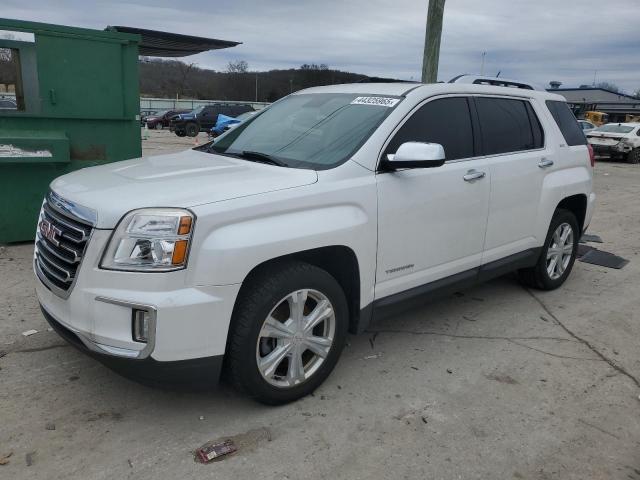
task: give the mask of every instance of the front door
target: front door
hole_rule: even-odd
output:
[[[378,254],[375,295],[378,299],[463,272],[473,273],[481,263],[488,212],[490,189],[490,173],[485,159],[477,158],[468,98],[459,96],[434,99],[420,106],[396,132],[383,153],[395,153],[400,144],[409,141],[440,143],[445,149],[446,163],[440,167],[379,173],[377,177],[378,199]]]

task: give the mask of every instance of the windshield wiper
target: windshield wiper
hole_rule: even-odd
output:
[[[258,161],[258,162],[270,164],[283,167],[287,167],[288,166],[285,162],[270,155],[265,153],[254,151],[243,151],[234,155],[236,155],[240,157],[245,159]]]

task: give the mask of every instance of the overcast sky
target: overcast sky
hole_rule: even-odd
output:
[[[139,0],[131,1],[117,0],[100,2],[89,0],[1,0],[0,15],[4,17],[102,29],[108,25],[126,25],[243,42],[241,46],[201,54],[184,59],[202,67],[224,70],[230,60],[242,59],[247,61],[251,70],[297,67],[304,63],[324,63],[333,68],[371,75],[419,80],[421,67],[427,0]],[[480,73],[481,53],[486,50],[485,74],[527,80],[546,85],[551,80],[559,80],[566,86],[585,84],[604,81],[614,83],[630,93],[640,88],[640,0],[447,0],[445,8],[439,79],[446,80],[460,73]]]

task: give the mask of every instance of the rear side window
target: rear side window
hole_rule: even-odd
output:
[[[407,142],[429,142],[441,144],[444,148],[446,160],[451,160],[474,157],[473,132],[469,107],[467,98],[461,97],[455,97],[431,101],[420,108],[406,121],[393,138],[386,149],[385,154],[395,154],[401,144]]]
[[[484,97],[476,97],[476,101],[484,150],[484,155],[493,155],[541,148],[544,143],[543,133],[539,122],[529,102],[521,100]]]
[[[544,132],[538,117],[533,108],[529,102],[525,102],[530,122],[533,135],[534,147],[535,149],[544,147]]]
[[[546,104],[550,111],[565,140],[569,146],[586,145],[587,142],[585,136],[574,115],[564,101],[557,101],[547,100]]]

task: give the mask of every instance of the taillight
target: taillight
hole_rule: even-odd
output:
[[[590,144],[587,145],[589,154],[590,162],[592,169],[595,165],[595,156],[593,146]]]

